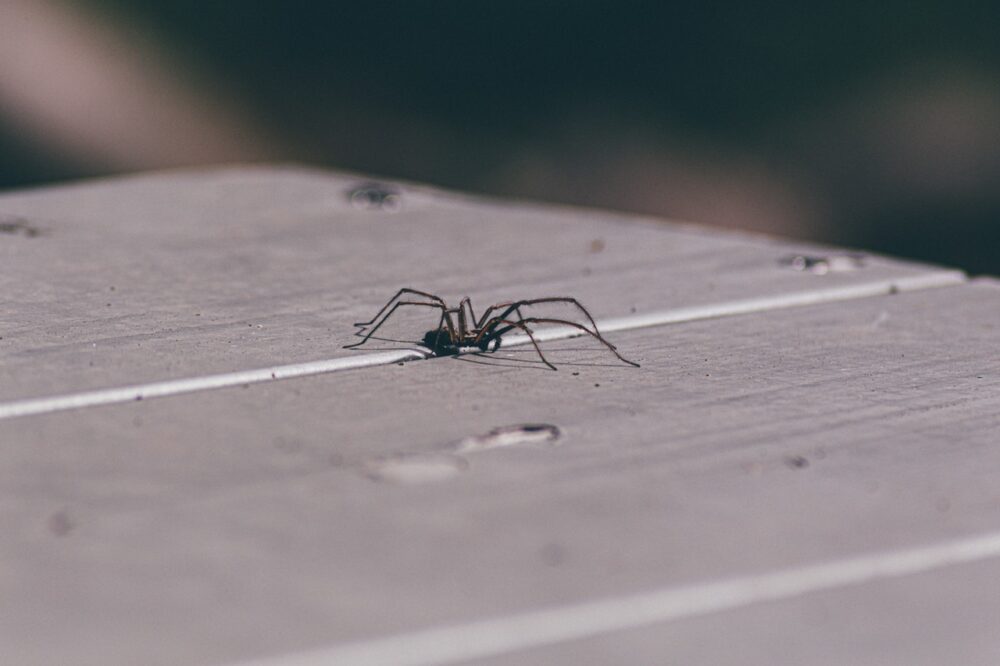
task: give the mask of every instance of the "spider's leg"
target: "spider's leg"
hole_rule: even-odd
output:
[[[458,333],[460,337],[464,339],[466,337],[469,330],[469,325],[474,325],[475,321],[468,321],[466,316],[465,299],[463,299],[454,311],[456,315],[458,323]]]
[[[447,310],[445,310],[445,317],[451,343],[457,345],[462,338],[459,331],[456,327],[455,324]]]
[[[398,299],[405,293],[413,294],[425,297],[438,303],[444,306],[445,302],[439,296],[409,288],[402,288],[391,298],[386,303],[372,319],[366,322],[356,322],[354,326],[367,326],[372,324]]]
[[[389,310],[383,317],[381,313],[385,312],[389,305],[395,303],[397,306],[401,301],[395,300],[399,298],[399,292],[383,308],[370,322],[356,322],[354,326],[365,327],[375,323],[376,327],[382,325],[389,316],[394,308]],[[434,303],[427,303],[428,306],[438,307],[439,306],[443,309],[447,307],[444,301],[433,295],[427,295],[430,297],[438,300]],[[423,295],[423,292],[416,292],[415,290],[405,289],[407,291]],[[412,303],[416,301],[406,301]],[[381,321],[378,320],[381,315]]]
[[[548,323],[574,327],[583,331],[598,340],[603,344],[620,360],[635,367],[640,367],[640,365],[621,356],[617,349],[606,340],[598,333],[591,331],[581,324],[566,320],[543,318],[527,318],[522,320],[525,323]]]
[[[460,338],[456,331],[455,326],[447,309],[442,307],[442,316],[438,326],[434,344],[435,350],[439,347],[441,335],[443,331],[447,331],[448,338],[452,345],[457,345]]]
[[[359,342],[343,346],[346,348],[351,348],[359,346],[365,343],[391,316],[398,308],[405,305],[422,306],[434,308],[440,308],[443,312],[446,306],[436,303],[429,303],[413,301],[400,301],[395,303],[385,316],[373,327],[372,327]]]
[[[477,327],[477,334],[474,339],[474,344],[479,344],[485,337],[487,344],[491,341],[494,340],[504,333],[512,329],[514,326],[509,326],[502,331],[496,332],[497,326],[503,321],[501,317],[495,317],[486,322],[482,327]]]
[[[484,338],[490,341],[495,340],[515,328],[518,328],[514,322],[522,322],[526,320],[517,309],[518,320],[508,320],[502,315],[495,316],[485,323],[483,327],[479,329],[479,333],[475,339],[477,343]],[[503,325],[502,329],[498,328]]]
[[[516,312],[519,317],[521,317],[520,307],[552,302],[553,303],[558,302],[569,303],[576,306],[583,314],[592,326],[594,333],[599,333],[598,328],[595,321],[588,311],[577,299],[570,297],[543,297],[545,298],[527,299],[497,304],[489,308],[483,315],[483,321],[486,321],[493,310],[503,309],[503,312],[498,316],[501,318],[507,318],[512,312]]]
[[[431,303],[412,301],[400,301],[395,304],[383,318],[373,327],[368,331],[361,341],[344,346],[344,348],[351,348],[359,346],[365,343],[390,317],[398,308],[405,305],[420,306],[435,308],[445,309],[444,305],[436,303]]]
[[[502,324],[506,326],[508,331],[514,328],[521,329],[526,333],[543,363],[554,371],[558,369],[548,361],[543,354],[530,328],[522,321],[514,321],[496,318],[491,323],[493,330],[487,337],[499,341],[500,334],[495,332],[496,327]],[[481,332],[480,337],[483,337]],[[500,348],[498,343],[497,348]]]
[[[471,303],[471,299],[468,297],[464,297],[460,303],[459,307],[463,317],[466,308],[468,312],[468,316],[467,323],[476,328],[477,322]],[[469,331],[466,328],[466,331],[462,331],[463,334]]]
[[[476,328],[482,331],[487,323],[495,319],[502,319],[514,311],[512,305],[516,302],[506,302],[504,303],[500,303],[489,306],[483,313],[481,318],[476,323]],[[490,316],[494,311],[499,310],[504,308],[508,308],[503,314],[492,318]]]
[[[494,340],[495,344],[491,351],[496,352],[500,348],[501,344],[502,334],[494,336]],[[519,321],[523,321],[524,319],[523,313],[521,312],[519,307],[515,307],[514,311],[517,315]],[[511,329],[508,327],[508,331]]]
[[[440,337],[441,333],[444,327],[445,318],[445,314],[446,310],[442,309],[442,313],[437,326],[437,332],[435,336],[434,343],[434,350],[439,349]]]
[[[576,299],[571,297],[543,297],[545,298],[529,299],[521,302],[520,305],[532,305],[553,302],[562,302],[569,303],[576,306],[584,315],[591,325],[593,332],[599,336],[598,328],[596,323],[589,311]],[[602,338],[606,344],[613,349],[616,347]]]

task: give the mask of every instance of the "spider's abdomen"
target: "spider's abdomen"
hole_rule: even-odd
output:
[[[427,332],[422,339],[422,344],[433,351],[437,355],[450,355],[458,353],[459,347],[453,344],[447,332],[440,329],[436,329]]]

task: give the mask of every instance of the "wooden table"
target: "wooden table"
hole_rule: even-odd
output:
[[[933,266],[614,213],[486,200],[409,185],[378,186],[353,176],[286,166],[173,172],[5,194],[0,199],[0,659],[10,664],[718,664],[996,664],[1000,658],[1000,283]],[[496,353],[433,358],[412,343],[437,322],[431,310],[394,317],[386,337],[350,351],[355,321],[367,319],[402,285],[428,290],[454,302],[468,294],[478,307],[504,299],[568,294],[582,300],[612,343],[642,368],[624,365],[590,339],[552,334],[541,346],[559,371],[545,369],[530,346],[511,346]]]

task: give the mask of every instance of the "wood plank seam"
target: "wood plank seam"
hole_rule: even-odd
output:
[[[329,373],[428,358],[429,352],[416,349],[402,350],[360,355],[189,378],[162,381],[115,388],[93,390],[58,396],[31,398],[0,403],[0,419],[46,414],[60,411],[125,403],[133,401]],[[598,321],[598,328],[603,332],[623,331],[730,316],[881,296],[902,292],[961,285],[967,282],[967,276],[961,271],[946,271],[937,273],[896,278],[850,286],[813,290],[673,309]],[[534,336],[539,342],[580,337],[581,331],[565,326],[540,331]],[[504,348],[527,344],[531,341],[524,335],[513,335],[504,338]]]
[[[673,309],[602,320],[598,322],[602,333],[637,329],[732,316],[887,295],[933,288],[957,286],[969,282],[963,271],[947,271],[939,273],[912,276],[828,289],[798,292]],[[566,328],[555,328],[537,332],[534,337],[540,341],[579,337],[581,332]],[[504,338],[503,346],[523,345],[529,342],[525,335],[512,335]]]
[[[500,655],[720,612],[893,578],[914,575],[1000,556],[1000,531],[938,544],[861,556],[719,581],[657,590],[651,592],[516,614],[504,617],[418,631],[310,651],[239,662],[238,666],[335,666],[439,666]]]

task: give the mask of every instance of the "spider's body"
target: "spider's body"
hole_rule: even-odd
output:
[[[456,355],[464,352],[489,351],[489,342],[485,337],[477,342],[475,336],[467,335],[462,339],[456,342],[451,341],[451,337],[438,328],[427,332],[422,339],[422,345],[430,349],[435,355],[442,356]]]
[[[552,370],[556,369],[542,354],[529,324],[553,324],[574,327],[597,339],[621,360],[638,368],[637,364],[622,357],[613,346],[601,336],[593,319],[587,310],[575,299],[567,297],[552,297],[505,302],[492,305],[477,320],[469,297],[463,298],[458,307],[452,308],[439,296],[404,287],[398,291],[371,320],[354,324],[363,327],[372,326],[361,341],[344,347],[356,347],[367,341],[400,306],[420,306],[440,310],[441,314],[437,328],[427,332],[422,339],[422,344],[427,347],[436,355],[455,355],[467,351],[496,351],[500,346],[502,336],[516,328],[527,335],[542,361]],[[520,308],[539,304],[560,302],[572,304],[581,311],[593,329],[576,322],[563,319],[524,317]],[[413,295],[427,300],[400,300],[405,295]]]

